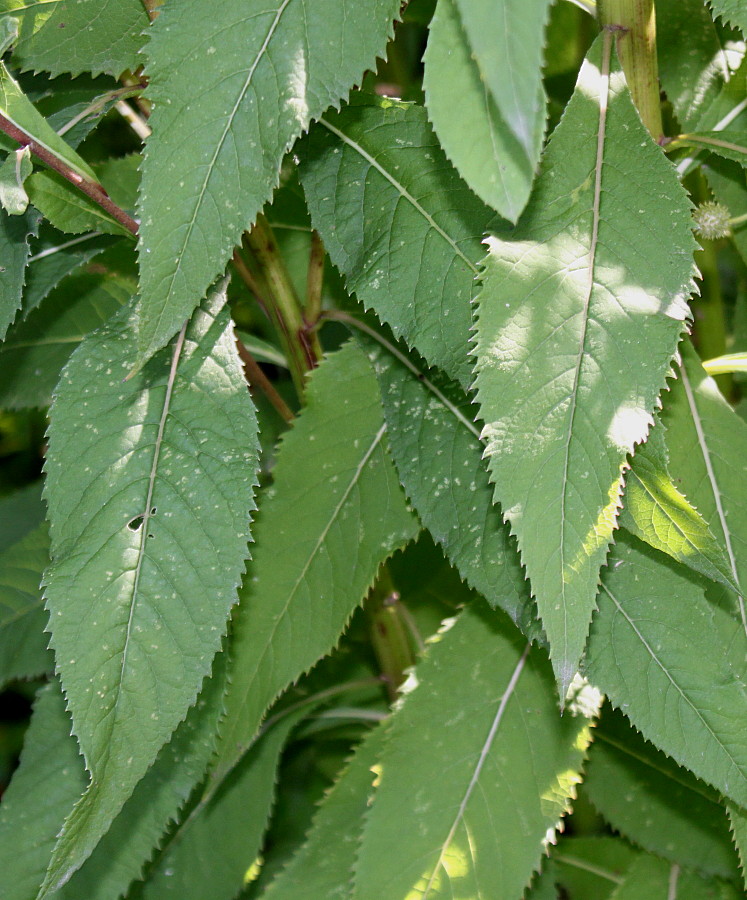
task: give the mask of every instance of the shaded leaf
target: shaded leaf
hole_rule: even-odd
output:
[[[135,359],[130,310],[87,339],[66,366],[51,411],[47,487],[53,563],[46,576],[46,594],[58,667],[73,718],[73,726],[91,774],[91,785],[64,827],[45,884],[46,892],[59,886],[84,861],[197,696],[219,644],[245,561],[257,459],[256,420],[238,361],[223,286],[215,291],[174,344],[137,377],[123,382]]]
[[[469,356],[472,301],[476,292],[475,278],[483,251],[480,240],[494,215],[465,186],[442,152],[421,107],[384,101],[384,106],[349,106],[340,113],[327,115],[301,145],[302,162],[300,173],[313,224],[323,239],[331,259],[344,275],[348,289],[432,364],[439,366],[466,389],[472,377]]]
[[[417,535],[419,525],[408,508],[386,446],[385,428],[376,378],[364,353],[352,343],[326,358],[307,383],[305,408],[281,443],[274,474],[274,491],[264,504],[258,526],[255,558],[243,587],[233,626],[231,681],[213,781],[213,789],[251,745],[266,709],[282,690],[333,648],[352,614],[372,584],[382,561]]]
[[[43,604],[41,585],[42,576],[49,559],[49,542],[47,525],[42,523],[0,554],[0,686],[13,679],[38,677],[54,669],[54,656],[47,648],[49,637],[45,632],[48,616]]]
[[[314,818],[314,822],[305,842],[296,852],[290,861],[261,896],[262,900],[297,900],[302,896],[325,898],[325,900],[348,900],[352,884],[353,871],[364,822],[373,792],[374,772],[386,734],[386,726],[379,726],[370,731],[356,749],[355,754],[323,800]]]
[[[696,874],[682,869],[676,864],[671,864],[654,856],[644,855],[634,861],[626,873],[623,881],[612,893],[611,900],[638,900],[642,897],[683,900],[737,900],[741,895],[735,888],[727,883],[714,880],[707,881]]]
[[[686,298],[692,286],[694,244],[689,223],[689,202],[673,171],[640,122],[612,53],[612,38],[608,32],[595,42],[581,71],[577,88],[548,146],[534,193],[518,227],[509,235],[491,237],[479,301],[476,382],[495,496],[515,532],[549,643],[562,697],[579,664],[595,602],[600,566],[604,563],[614,528],[627,455],[646,435],[688,315]]]
[[[93,231],[110,234],[131,236],[129,232],[103,209],[55,171],[37,171],[28,180],[26,186],[31,202],[53,226],[66,233],[77,234]]]
[[[277,184],[283,155],[314,118],[342,99],[384,50],[400,7],[400,0],[339,0],[310,4],[300,0],[275,0],[262,7],[236,0],[197,0],[190,5],[168,4],[156,19],[147,49],[153,134],[147,142],[140,199],[140,260],[142,299],[138,329],[139,363],[163,346],[179,328],[228,259],[241,234],[251,224]]]
[[[486,0],[439,0],[430,28],[424,63],[424,86],[429,117],[447,155],[475,193],[508,220],[515,222],[526,204],[539,158],[545,127],[545,98],[541,80],[543,35],[550,4],[547,0],[501,0],[497,3]]]
[[[8,155],[0,167],[0,205],[10,216],[22,216],[26,211],[29,204],[29,199],[24,187],[24,182],[32,172],[33,167],[28,146]]]
[[[674,862],[711,874],[731,879],[737,877],[737,860],[731,842],[725,810],[717,794],[644,740],[619,712],[607,710],[596,727],[584,778],[584,791],[597,809],[614,829],[646,850]]]
[[[514,541],[492,499],[493,492],[482,457],[483,445],[473,421],[474,408],[460,387],[435,371],[427,373],[395,348],[386,349],[368,340],[366,346],[378,376],[392,454],[404,488],[425,526],[466,581],[486,598],[491,606],[503,608],[528,637],[543,640]]]
[[[6,408],[39,407],[49,405],[61,370],[73,351],[89,334],[106,322],[130,300],[131,286],[125,280],[91,275],[80,275],[67,280],[22,322],[17,325],[0,348],[0,406]]]
[[[27,534],[43,522],[46,514],[46,508],[41,498],[42,486],[42,481],[38,480],[0,498],[0,552],[4,552],[9,547],[18,542]]]
[[[732,668],[720,638],[718,617],[728,617],[722,610],[707,603],[700,584],[690,579],[686,571],[631,537],[620,534],[605,573],[589,641],[585,668],[590,680],[602,690],[614,706],[622,710],[644,737],[691,771],[742,806],[747,800],[747,735],[743,726],[747,712],[747,691]],[[733,635],[734,651],[745,651],[745,634],[737,629]]]
[[[709,578],[719,581],[735,591],[739,589],[722,545],[717,541],[703,518],[677,489],[669,474],[663,429],[661,425],[650,432],[647,442],[638,448],[631,468],[626,477],[625,504],[620,514],[619,523],[640,539]]]
[[[4,339],[8,329],[21,306],[26,270],[30,252],[29,239],[36,234],[39,218],[38,214],[32,211],[28,212],[23,216],[10,216],[0,208],[0,340]]]
[[[690,133],[678,136],[674,142],[674,146],[684,146],[697,150],[703,150],[737,162],[743,167],[747,167],[747,133],[724,130],[698,133]]]
[[[574,900],[607,900],[617,885],[621,883],[625,872],[640,853],[621,839],[607,836],[595,837],[569,837],[561,836],[556,848],[552,850],[552,859],[554,863],[558,882]]]
[[[106,73],[116,77],[127,69],[134,70],[141,64],[140,50],[145,40],[144,32],[149,23],[143,0],[57,0],[51,4],[46,0],[6,0],[7,13],[19,15],[20,40],[16,43],[13,62],[22,68],[47,71],[53,74],[68,73],[75,75],[85,72]]]
[[[560,717],[550,668],[543,650],[531,650],[507,619],[476,601],[440,634],[412,675],[413,689],[392,717],[390,734],[379,760],[380,780],[366,823],[355,876],[354,900],[397,900],[463,896],[483,900],[520,895],[541,863],[544,847],[572,799],[589,733],[581,697]]]

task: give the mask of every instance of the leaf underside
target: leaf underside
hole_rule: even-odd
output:
[[[611,37],[600,36],[583,65],[576,90],[548,146],[534,192],[524,216],[510,235],[490,237],[478,307],[476,383],[495,494],[516,536],[551,648],[551,659],[563,694],[576,670],[587,635],[599,578],[614,528],[627,455],[646,435],[688,314],[686,298],[692,287],[694,243],[688,219],[689,202],[673,171],[640,122],[611,51]],[[612,67],[609,84],[603,72]]]

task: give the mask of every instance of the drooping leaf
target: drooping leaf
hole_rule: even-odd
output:
[[[656,7],[657,52],[659,73],[662,85],[683,130],[693,130],[700,127],[712,127],[726,111],[720,109],[720,94],[730,81],[732,64],[739,58],[737,53],[730,53],[723,44],[703,0],[657,0]]]
[[[616,708],[622,709],[643,736],[683,766],[739,804],[747,803],[747,735],[743,726],[747,710],[747,693],[722,643],[718,618],[729,614],[705,601],[702,585],[688,577],[687,571],[638,541],[621,533],[605,573],[587,650],[585,669],[591,681],[601,689]],[[736,628],[731,635],[734,653],[744,656],[747,640],[743,632]]]
[[[25,95],[16,81],[10,74],[4,64],[0,62],[0,111],[10,122],[35,141],[65,163],[74,173],[89,181],[96,182],[96,178],[91,168],[52,127]],[[17,145],[12,139],[8,145],[14,149]]]
[[[439,366],[466,389],[472,379],[469,353],[472,301],[476,292],[475,278],[483,251],[480,240],[494,215],[465,186],[442,152],[420,106],[384,102],[383,106],[349,106],[337,115],[327,114],[301,145],[302,163],[300,173],[314,227],[320,232],[331,259],[344,275],[349,289],[433,365]]]
[[[324,361],[308,382],[306,407],[281,444],[274,472],[274,491],[263,507],[257,530],[256,556],[241,592],[239,608],[234,619],[230,682],[213,785],[226,775],[253,741],[265,711],[282,690],[333,648],[352,614],[370,588],[382,561],[417,535],[419,525],[408,508],[386,445],[386,432],[376,378],[363,351],[351,343]]]
[[[747,446],[747,424],[735,413],[721,394],[715,382],[704,371],[696,353],[689,343],[685,343],[678,381],[673,385],[671,398],[664,412],[671,469],[688,497],[709,523],[711,530],[725,549],[733,580],[743,589],[747,579],[747,505],[744,489],[747,466],[743,447]],[[733,594],[732,601],[734,612],[747,632],[747,615],[743,595]]]
[[[168,4],[156,19],[147,49],[153,135],[147,142],[139,207],[141,221],[140,254],[142,300],[138,325],[139,358],[142,362],[169,340],[224,266],[242,232],[249,227],[278,182],[282,156],[313,119],[342,99],[383,51],[400,7],[399,0],[343,0],[310,4],[300,0],[273,0],[268,4],[238,0],[199,0],[188,5]]]
[[[719,581],[737,592],[739,588],[725,552],[698,511],[691,506],[675,485],[669,473],[663,428],[660,424],[650,432],[647,442],[638,449],[626,478],[624,505],[620,515],[620,524],[640,539],[709,578]]]
[[[327,900],[348,900],[351,890],[355,860],[367,810],[373,793],[374,769],[380,755],[387,729],[383,725],[371,730],[357,748],[355,754],[323,800],[316,815],[307,839],[280,873],[261,896],[261,900],[296,900],[303,896],[323,898]]]
[[[737,900],[742,895],[730,884],[713,880],[706,880],[695,873],[651,855],[642,855],[633,862],[625,874],[622,883],[611,893],[611,900],[641,900],[641,897],[683,900]]]
[[[30,211],[20,217],[10,216],[0,208],[0,340],[4,340],[8,329],[21,306],[25,275],[29,254],[29,240],[37,231],[39,218],[37,213]]]
[[[54,680],[39,692],[27,734],[19,766],[3,796],[0,812],[0,866],[4,900],[34,900],[56,839],[60,824],[85,787],[85,774],[77,743],[70,735],[70,719],[65,707],[65,701],[58,679]]]
[[[132,293],[131,286],[124,280],[85,274],[67,279],[35,310],[22,322],[17,325],[0,348],[0,406],[6,408],[39,407],[49,405],[61,370],[73,351],[89,334],[106,322],[128,302]]]
[[[245,874],[257,857],[274,800],[276,774],[280,755],[292,730],[309,711],[308,707],[290,712],[261,737],[224,783],[218,794],[191,813],[189,819],[171,836],[150,872],[142,891],[136,892],[136,900],[159,900],[166,898],[208,897],[212,900],[233,900],[243,887]],[[219,832],[222,839],[216,841]]]
[[[138,784],[107,832],[83,865],[62,888],[51,895],[54,900],[106,900],[123,895],[132,881],[140,876],[154,852],[166,839],[170,825],[175,820],[204,774],[215,746],[218,722],[223,710],[222,699],[225,688],[225,654],[216,655],[212,676],[206,680],[196,703],[176,730],[169,743],[162,748],[155,762]]]
[[[93,231],[108,234],[132,236],[127,230],[103,209],[56,172],[50,171],[38,171],[29,178],[26,186],[32,203],[54,227],[71,235]]]
[[[45,71],[53,74],[68,73],[76,75],[86,72],[95,74],[106,73],[116,77],[127,69],[134,70],[143,63],[140,54],[149,20],[142,0],[57,0],[53,3],[43,0],[4,0],[5,12],[18,15],[20,36],[16,44],[13,62],[22,68]]]
[[[709,5],[713,11],[715,16],[721,18],[725,23],[741,30],[743,35],[747,35],[747,11],[740,0],[708,0]]]
[[[477,427],[473,424],[474,408],[460,387],[435,371],[428,373],[395,348],[384,349],[377,343],[366,341],[366,348],[378,375],[392,454],[404,488],[424,524],[466,581],[486,598],[491,606],[503,608],[530,639],[541,638],[534,605],[529,596],[528,585],[519,563],[515,543],[492,500],[492,489],[482,457],[483,447]]]
[[[447,155],[475,193],[505,218],[515,223],[526,203],[539,159],[545,127],[545,97],[541,82],[543,35],[550,4],[547,0],[501,0],[497,3],[486,0],[439,0],[430,28],[424,63],[424,86],[429,117]]]
[[[95,233],[90,233],[71,239],[48,224],[43,222],[40,229],[39,240],[32,243],[31,254],[26,272],[26,283],[23,295],[23,315],[26,316],[41,303],[62,280],[88,262],[110,245],[112,239]]]
[[[44,609],[41,587],[42,576],[49,559],[49,539],[46,524],[41,524],[15,544],[0,554],[0,686],[13,679],[38,677],[54,669],[54,656],[47,648],[49,637],[45,632],[48,616]]]
[[[215,290],[174,343],[136,377],[123,382],[135,359],[132,313],[128,310],[86,340],[66,366],[51,411],[47,487],[53,563],[45,578],[52,642],[74,725],[92,779],[89,789],[64,826],[45,884],[45,891],[57,888],[86,858],[195,699],[220,642],[245,561],[257,461],[256,420],[237,356],[225,303],[225,286]]]
[[[10,216],[22,216],[28,208],[29,199],[24,187],[24,182],[29,176],[33,169],[29,148],[25,147],[9,155],[0,167],[0,205]]]
[[[531,650],[506,617],[488,609],[480,601],[469,606],[438,638],[414,672],[414,687],[392,718],[391,731],[379,760],[380,780],[366,823],[355,875],[354,900],[403,900],[416,896],[425,900],[463,896],[481,900],[520,895],[541,863],[543,848],[572,800],[589,732],[581,698],[561,716],[557,707],[551,670],[543,650]]]
[[[672,169],[643,127],[631,102],[612,50],[612,38],[607,32],[595,42],[580,73],[577,88],[551,140],[527,211],[511,235],[491,237],[479,301],[476,382],[495,496],[515,532],[551,649],[551,658],[563,694],[578,667],[595,601],[598,580],[615,524],[626,456],[646,435],[688,315],[686,297],[692,286],[692,237],[688,218],[689,202]]]
[[[607,709],[594,731],[595,739],[585,768],[584,791],[597,809],[615,830],[646,850],[676,863],[729,879],[738,878],[737,861],[731,842],[725,809],[716,793],[643,739],[619,712]]]

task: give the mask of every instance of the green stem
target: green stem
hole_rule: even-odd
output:
[[[392,582],[388,567],[383,565],[377,582],[370,592],[364,606],[368,620],[372,645],[391,701],[396,700],[398,689],[405,679],[405,671],[414,664],[415,660],[405,620],[401,613],[400,598]]]
[[[704,241],[704,247],[694,255],[702,276],[700,297],[694,300],[692,306],[695,319],[695,336],[699,352],[703,359],[710,359],[724,355],[727,349],[725,315],[715,244],[711,241]],[[733,391],[733,379],[728,373],[714,376],[724,396],[731,398]]]
[[[656,29],[654,0],[601,0],[599,7],[600,22],[603,26],[618,29],[617,40],[617,50],[633,100],[644,124],[658,143],[663,137],[656,43]]]
[[[310,339],[309,328],[304,320],[302,308],[283,261],[272,229],[264,216],[260,214],[254,227],[246,236],[245,240],[260,271],[267,291],[262,290],[263,300],[274,323],[289,362],[290,371],[299,397],[303,396],[306,374],[319,363],[318,341]]]

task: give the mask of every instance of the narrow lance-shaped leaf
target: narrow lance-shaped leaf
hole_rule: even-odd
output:
[[[731,842],[726,812],[718,794],[644,740],[631,726],[620,712],[607,709],[595,727],[594,740],[585,769],[583,792],[611,826],[638,846],[674,862],[729,879],[737,877],[737,858]]]
[[[182,331],[178,339],[138,376],[123,382],[134,361],[131,311],[88,338],[66,366],[51,411],[47,486],[53,563],[46,576],[52,642],[73,722],[92,779],[89,789],[64,826],[44,887],[47,892],[66,880],[85,859],[193,702],[218,648],[246,557],[257,456],[256,420],[237,357],[223,287],[218,288]]]
[[[289,712],[262,736],[228,778],[218,794],[191,812],[188,818],[170,838],[149,871],[145,885],[136,895],[139,900],[161,900],[165,898],[209,898],[213,900],[233,900],[243,888],[245,874],[259,853],[274,799],[276,778],[281,753],[292,730],[311,711],[307,706]],[[221,834],[221,839],[216,843],[216,834]]]
[[[430,28],[424,63],[424,86],[429,117],[447,155],[476,194],[504,217],[515,223],[528,199],[540,154],[545,127],[545,97],[541,82],[543,33],[550,5],[546,0],[439,0]]]
[[[400,8],[400,0],[273,0],[269,3],[241,0],[197,0],[189,4],[167,4],[156,20],[147,49],[153,133],[146,146],[140,202],[140,260],[142,299],[137,331],[140,364],[170,339],[226,262],[232,250],[277,185],[283,155],[314,118],[342,99],[383,51]]]
[[[492,491],[482,454],[483,448],[478,429],[473,423],[474,408],[459,387],[436,371],[427,374],[397,348],[366,341],[366,347],[378,376],[392,454],[403,485],[421,520],[463,578],[493,606],[503,608],[530,639],[544,639],[536,618],[536,608],[529,595],[528,584],[520,565],[515,543],[492,500]]]
[[[620,515],[620,524],[640,539],[709,578],[718,581],[738,592],[738,586],[722,545],[716,539],[703,518],[688,502],[673,482],[668,470],[667,450],[664,441],[664,426],[660,424],[650,432],[647,442],[638,449],[626,478],[624,505]]]
[[[299,146],[302,162],[300,174],[313,224],[323,238],[329,256],[345,277],[348,289],[421,354],[467,388],[472,378],[469,356],[471,305],[477,289],[475,279],[483,252],[481,240],[494,214],[468,190],[444,155],[421,107],[384,101],[381,106],[349,106],[337,115],[328,114]]]
[[[743,726],[747,715],[747,690],[732,666],[720,633],[727,630],[721,620],[732,621],[723,609],[706,601],[701,584],[691,579],[689,572],[623,532],[618,538],[605,574],[587,651],[585,669],[591,681],[601,689],[615,707],[622,709],[641,734],[686,768],[740,805],[747,805],[747,734]],[[747,639],[740,627],[729,632],[735,654],[744,659]]]
[[[127,69],[134,70],[141,64],[140,54],[149,20],[142,0],[57,0],[51,4],[45,0],[6,0],[6,12],[19,17],[19,39],[15,47],[13,63],[21,68],[49,72],[54,75],[65,73],[76,75],[86,72],[107,73],[116,77]]]
[[[383,745],[387,726],[382,724],[372,730],[357,747],[353,757],[325,797],[316,815],[306,841],[296,852],[288,864],[261,896],[261,900],[298,900],[303,896],[336,900],[349,900],[356,857],[365,819],[374,789],[374,773]]]
[[[531,650],[507,618],[475,601],[440,635],[412,676],[413,688],[393,717],[391,731],[379,761],[380,780],[366,824],[356,870],[354,900],[396,900],[465,897],[477,900],[520,896],[541,863],[544,848],[571,802],[589,735],[587,716],[596,710],[584,687],[562,717],[557,708],[551,670],[543,650]]]
[[[587,636],[599,578],[615,524],[627,455],[646,435],[688,315],[686,297],[692,286],[694,240],[689,225],[689,202],[672,169],[643,127],[632,104],[612,50],[612,37],[607,31],[594,44],[581,71],[577,88],[548,147],[535,191],[523,218],[513,233],[489,238],[477,323],[477,390],[496,498],[515,532],[549,642],[562,697],[576,670]]]
[[[386,446],[386,432],[376,378],[363,351],[352,342],[326,359],[310,378],[306,392],[307,406],[282,441],[275,470],[274,492],[264,505],[257,529],[257,548],[234,621],[230,683],[211,791],[251,745],[265,711],[282,690],[333,648],[349,619],[369,589],[382,561],[417,535],[419,525],[408,508]]]
[[[0,554],[0,686],[12,679],[38,677],[54,669],[54,656],[48,649],[48,636],[45,632],[48,616],[43,604],[41,585],[42,576],[49,560],[49,538],[46,524],[42,523],[16,543]]]

